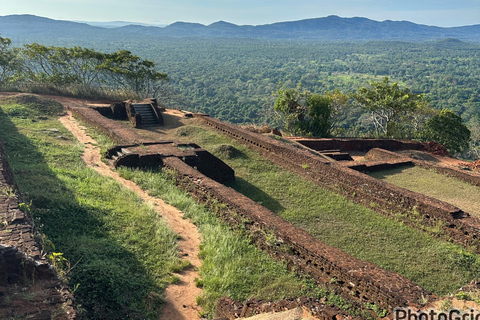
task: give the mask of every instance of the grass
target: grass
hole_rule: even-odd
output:
[[[46,236],[43,243],[50,252],[61,252],[66,259],[64,274],[68,276],[70,288],[76,288],[74,295],[85,319],[158,319],[164,288],[174,279],[172,273],[183,268],[184,264],[178,256],[176,245],[177,235],[169,229],[156,212],[136,195],[123,187],[112,179],[101,176],[91,169],[86,167],[81,158],[83,147],[57,120],[58,113],[63,111],[62,106],[52,101],[36,97],[31,102],[7,100],[0,104],[0,133],[5,143],[9,162],[20,190],[27,203],[31,203],[31,210],[37,225]]]
[[[350,306],[337,296],[315,286],[313,282],[299,276],[293,272],[287,271],[286,265],[277,262],[251,244],[249,240],[241,235],[232,231],[229,226],[217,219],[215,215],[203,206],[196,203],[190,195],[176,187],[171,175],[167,172],[153,171],[146,171],[124,168],[118,168],[120,175],[125,178],[133,181],[148,191],[150,195],[164,199],[168,203],[183,211],[188,218],[197,225],[202,235],[200,255],[202,262],[200,273],[201,279],[196,280],[203,290],[202,295],[198,297],[197,302],[204,308],[204,316],[211,318],[215,315],[216,302],[220,297],[227,296],[239,301],[244,301],[249,298],[254,297],[269,300],[277,300],[289,297],[309,296],[314,297],[326,297],[347,309]]]
[[[480,257],[462,247],[432,237],[415,229],[411,229],[399,222],[381,216],[342,197],[332,193],[273,164],[253,151],[229,138],[216,133],[202,126],[188,125],[176,129],[177,138],[187,142],[194,142],[218,156],[235,169],[237,178],[230,186],[277,213],[285,219],[305,229],[310,233],[326,243],[342,249],[360,259],[367,260],[385,269],[399,273],[438,295],[447,295],[480,276]],[[219,256],[224,258],[213,263],[211,269],[208,262],[201,270],[204,293],[200,301],[209,310],[208,304],[214,302],[219,291],[224,290],[222,294],[243,299],[249,294],[242,295],[242,281],[248,284],[247,277],[252,275],[252,270],[238,279],[238,283],[230,287],[225,283],[230,283],[231,274],[225,270],[221,272],[229,276],[221,281],[213,266],[222,266],[232,260],[232,256],[222,253],[225,242],[218,234],[210,247],[203,243],[202,256],[207,262],[209,254],[214,259]],[[174,186],[160,186],[168,180],[168,176],[162,177],[162,173],[149,173],[121,169],[122,175],[135,181],[149,191],[188,212],[190,206],[169,197],[165,188],[173,188],[177,190]],[[206,222],[208,215],[188,213],[200,227],[206,243],[210,231],[207,227],[214,222]],[[257,296],[262,292],[249,286],[251,296]]]
[[[216,154],[235,170],[237,179],[230,186],[275,212],[291,223],[303,228],[318,239],[343,250],[360,259],[369,261],[385,269],[401,274],[438,295],[444,295],[454,291],[480,276],[480,256],[461,247],[432,237],[415,229],[410,228],[397,221],[391,220],[324,189],[273,164],[269,161],[260,157],[257,153],[227,137],[220,135],[200,126],[190,126],[177,129],[179,136],[196,143],[214,153],[219,144],[228,144],[239,150],[242,156],[226,157],[220,153]]]
[[[479,204],[480,194],[480,188],[451,177],[439,174],[433,170],[428,170],[413,166],[399,168],[372,173],[371,176],[410,190],[416,192],[421,193],[454,205],[467,212],[480,218],[480,208]]]
[[[214,318],[217,299],[226,296],[238,301],[244,301],[253,297],[268,300],[276,300],[292,297],[308,296],[313,297],[323,297],[328,303],[337,305],[353,314],[362,315],[361,311],[355,309],[341,298],[323,288],[318,288],[313,281],[299,276],[295,273],[288,271],[285,264],[277,262],[250,243],[249,239],[231,230],[229,226],[216,218],[215,214],[196,202],[188,193],[176,187],[172,173],[155,170],[150,171],[124,168],[118,168],[119,175],[133,181],[147,191],[152,196],[160,198],[184,212],[186,217],[192,220],[197,226],[202,235],[200,255],[202,261],[202,265],[199,271],[201,278],[195,281],[204,291],[196,300],[203,309],[203,317]],[[93,130],[89,129],[93,137],[99,142],[102,149],[106,148],[111,142],[102,134]],[[225,149],[220,147],[217,152],[223,152],[227,158],[241,156],[236,149],[229,148]]]

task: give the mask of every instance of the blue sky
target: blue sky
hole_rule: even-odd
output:
[[[151,0],[0,0],[0,15],[19,14],[32,14],[57,19],[91,21],[131,21],[162,24],[168,24],[178,21],[196,22],[204,24],[208,24],[221,20],[237,24],[247,24],[256,25],[284,21],[288,21],[337,15],[343,17],[366,17],[377,21],[390,20],[406,20],[423,24],[448,27],[465,25],[480,24],[480,0],[299,0]]]

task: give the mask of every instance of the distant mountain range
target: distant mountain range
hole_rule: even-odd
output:
[[[416,41],[439,40],[449,38],[453,38],[465,41],[480,42],[480,25],[446,28],[416,24],[408,21],[376,21],[365,18],[343,18],[335,16],[254,26],[246,25],[241,26],[222,21],[207,25],[195,23],[177,22],[165,27],[138,25],[129,25],[120,22],[94,26],[86,23],[56,20],[30,15],[11,15],[9,16],[0,16],[0,34],[22,43],[48,41],[54,39],[58,42],[86,38],[92,40],[112,39],[112,37],[179,37],[202,38],[243,38],[266,39],[294,39],[324,41],[358,41],[373,40],[396,41]]]
[[[72,22],[85,23],[92,26],[93,26],[105,28],[117,28],[130,25],[149,26],[160,27],[164,27],[168,25],[163,24],[142,23],[137,22],[117,21],[102,22],[84,21],[74,21]]]

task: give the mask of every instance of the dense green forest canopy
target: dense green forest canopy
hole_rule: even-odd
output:
[[[409,88],[411,92],[425,95],[430,100],[430,106],[438,110],[449,109],[459,115],[472,129],[478,127],[480,110],[480,44],[463,42],[455,39],[448,39],[426,42],[402,42],[390,41],[368,42],[324,42],[288,40],[174,38],[142,35],[135,38],[126,36],[98,41],[87,37],[71,40],[66,39],[60,40],[50,39],[47,45],[66,46],[82,46],[104,52],[114,52],[121,49],[155,62],[157,71],[168,74],[170,91],[174,94],[164,98],[165,106],[207,113],[222,120],[237,123],[260,123],[269,122],[274,125],[272,112],[275,100],[272,96],[280,82],[286,87],[295,88],[300,82],[305,90],[320,94],[338,89],[347,95],[367,85],[373,80],[379,81],[388,76],[392,82],[397,82],[400,86]],[[355,136],[374,131],[365,111],[351,106],[336,123],[345,136]],[[13,45],[20,46],[21,42],[13,40]]]
[[[371,80],[380,80],[388,76],[394,81],[408,87],[415,93],[425,93],[436,109],[449,108],[460,114],[466,122],[479,113],[480,109],[480,46],[453,41],[444,41],[432,43],[399,43],[395,42],[353,43],[276,42],[249,40],[176,40],[171,43],[163,42],[164,46],[155,51],[147,48],[137,48],[138,52],[157,62],[158,67],[169,75],[172,88],[181,94],[185,108],[206,112],[221,119],[239,123],[254,121],[263,122],[261,111],[265,101],[276,89],[276,85],[280,82],[287,87],[294,87],[300,82],[305,89],[319,93],[339,89],[344,92],[352,92],[365,85]]]

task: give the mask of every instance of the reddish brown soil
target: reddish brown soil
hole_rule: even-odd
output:
[[[463,162],[459,165],[470,168],[474,170],[480,171],[480,159],[477,160],[473,162]]]
[[[424,145],[425,151],[429,152],[429,153],[441,156],[449,156],[449,154],[446,148],[442,145],[436,142],[432,141],[427,141],[429,142],[425,142]]]

